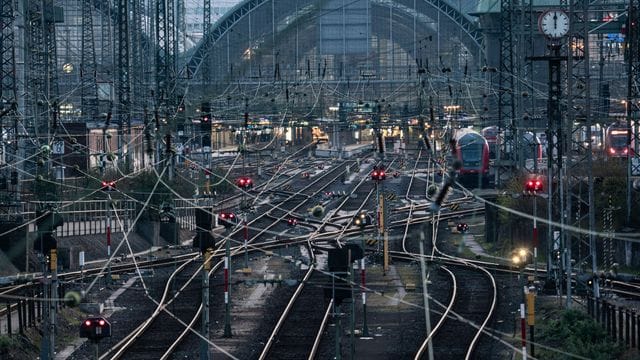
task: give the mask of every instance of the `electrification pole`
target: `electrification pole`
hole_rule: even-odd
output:
[[[225,304],[224,333],[224,337],[228,338],[232,336],[231,330],[230,307],[230,288],[229,284],[230,270],[229,270],[231,259],[230,245],[231,239],[229,236],[226,241],[225,249],[224,274],[224,300]]]

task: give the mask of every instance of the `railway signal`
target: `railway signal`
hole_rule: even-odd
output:
[[[458,232],[462,233],[466,233],[467,232],[469,228],[468,224],[464,223],[458,223],[456,227],[458,231]]]
[[[288,226],[293,227],[295,227],[298,223],[298,219],[294,218],[290,218],[287,220]]]
[[[116,188],[116,182],[113,180],[103,180],[101,183],[101,190],[104,191],[114,191]]]
[[[524,196],[525,195],[532,195],[534,196],[543,191],[543,182],[540,178],[534,177],[528,179],[525,183],[525,187],[523,191]]]
[[[232,212],[222,212],[218,215],[218,219],[221,224],[226,228],[234,227],[236,225],[237,219],[236,215]]]
[[[57,241],[53,234],[57,227],[62,226],[64,222],[63,218],[57,213],[48,210],[43,212],[37,212],[36,224],[38,228],[38,235],[34,243],[34,250],[42,253],[45,255],[49,255],[52,249],[57,249]]]
[[[200,114],[200,123],[201,131],[204,132],[210,132],[211,130],[211,112],[210,103],[208,102],[203,102],[201,103]]]
[[[93,317],[85,319],[81,324],[80,331],[80,337],[89,339],[96,342],[106,337],[111,337],[111,325],[105,318],[101,317]]]
[[[386,179],[386,175],[384,167],[378,167],[374,166],[374,168],[371,174],[372,181],[373,180],[378,181],[382,181]]]
[[[244,189],[253,187],[253,183],[252,179],[246,176],[242,176],[236,180],[236,186],[237,186]]]

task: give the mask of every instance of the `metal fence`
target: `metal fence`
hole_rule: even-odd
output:
[[[588,313],[603,327],[613,340],[632,348],[638,348],[640,345],[640,314],[633,309],[627,308],[601,298],[587,298]]]
[[[57,211],[64,217],[64,224],[58,228],[56,233],[57,237],[99,234],[106,234],[107,218],[111,216],[111,233],[118,233],[127,231],[133,224],[141,205],[133,200],[113,199],[113,209],[108,207],[108,200],[72,201],[57,203]],[[193,231],[196,227],[195,220],[195,207],[213,208],[213,198],[200,198],[198,199],[176,199],[171,207],[177,222],[182,229]],[[45,207],[48,203],[40,202],[23,203],[23,215],[24,221],[29,223],[28,232],[37,232],[35,220],[37,211]]]

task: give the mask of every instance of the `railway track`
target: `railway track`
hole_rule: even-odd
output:
[[[173,273],[165,285],[161,298],[157,302],[157,308],[150,317],[118,343],[100,357],[102,359],[161,359],[184,328],[195,316],[200,303],[200,283],[196,279],[200,273],[201,265],[195,256],[191,261],[186,262],[178,267]]]
[[[442,325],[433,330],[434,334],[430,335],[433,346],[433,354],[436,359],[452,360],[477,358],[481,358],[480,354],[474,353],[484,329],[491,317],[495,308],[496,296],[496,287],[495,280],[486,270],[460,265],[462,266],[447,266],[442,268],[451,273],[453,281],[451,301],[448,306],[443,312],[444,321]],[[424,352],[425,346],[417,353],[421,356]]]
[[[310,358],[314,348],[326,325],[325,316],[332,303],[327,301],[322,301],[324,297],[324,289],[331,284],[330,277],[318,271],[312,266],[287,305],[272,333],[267,341],[259,359],[272,359],[293,360]]]

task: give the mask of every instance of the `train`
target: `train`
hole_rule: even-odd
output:
[[[471,184],[480,184],[481,187],[488,183],[489,173],[489,162],[490,156],[489,145],[486,139],[478,132],[469,128],[462,128],[456,130],[453,136],[453,140],[455,140],[455,156],[461,163],[461,167],[459,171],[459,178],[461,182]]]
[[[540,160],[545,156],[544,145],[540,138],[532,132],[524,132],[522,135],[521,143],[523,151],[522,155],[524,159],[530,162],[534,159]],[[487,141],[489,148],[489,159],[496,159],[498,154],[501,135],[497,126],[490,126],[482,129],[481,134]]]
[[[605,135],[605,156],[609,158],[624,158],[628,156],[633,156],[634,152],[634,140],[632,136],[631,146],[629,146],[629,131],[628,127],[619,123],[614,123],[606,128]]]
[[[489,148],[489,155],[490,159],[495,159],[499,150],[498,145],[498,140],[499,132],[497,126],[489,126],[481,129],[481,134],[486,140],[488,144]]]
[[[524,132],[522,135],[522,140],[521,147],[523,152],[522,155],[524,159],[526,169],[530,171],[535,171],[540,164],[540,161],[545,157],[545,153],[543,144],[539,137],[533,132]]]

